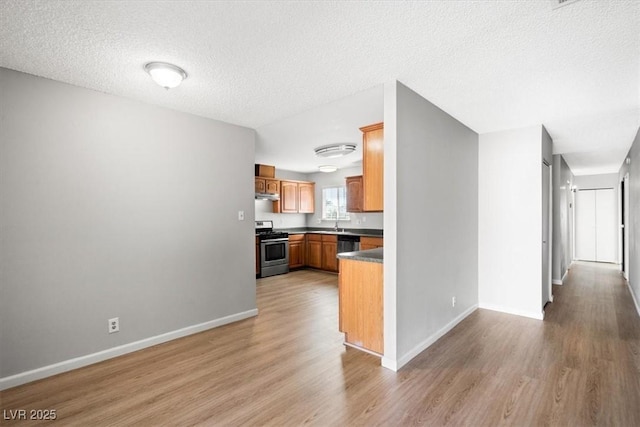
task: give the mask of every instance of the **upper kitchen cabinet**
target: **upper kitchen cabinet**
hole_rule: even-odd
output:
[[[383,133],[383,123],[378,123],[372,125],[360,128],[363,133],[363,174],[362,189],[363,201],[362,210],[366,212],[382,212],[384,207],[383,191],[384,179],[384,159],[383,142],[384,138]]]
[[[311,182],[297,181],[286,181],[282,180],[280,183],[280,200],[273,202],[273,213],[314,213],[315,203],[315,183]]]
[[[346,177],[347,208],[347,212],[363,212],[363,176],[356,176]]]
[[[280,194],[280,181],[276,179],[264,178],[259,177],[255,177],[255,192],[257,193]]]
[[[315,207],[315,183],[306,183],[302,182],[298,183],[299,205],[298,213],[314,213]]]

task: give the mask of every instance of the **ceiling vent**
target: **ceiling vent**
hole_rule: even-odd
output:
[[[552,9],[557,9],[564,6],[565,6],[576,2],[580,0],[550,0],[552,4]]]

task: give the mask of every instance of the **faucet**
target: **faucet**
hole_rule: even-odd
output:
[[[336,231],[337,233],[338,229],[338,218],[336,218],[335,226],[334,227],[334,231]]]

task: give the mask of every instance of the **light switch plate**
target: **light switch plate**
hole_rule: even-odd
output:
[[[238,210],[238,220],[240,221],[244,221],[245,219],[245,215],[244,211],[240,210],[239,212]]]

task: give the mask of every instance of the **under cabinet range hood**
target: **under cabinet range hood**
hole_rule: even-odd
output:
[[[258,200],[263,200],[276,201],[280,200],[279,195],[279,194],[256,192],[255,195],[255,199]]]

